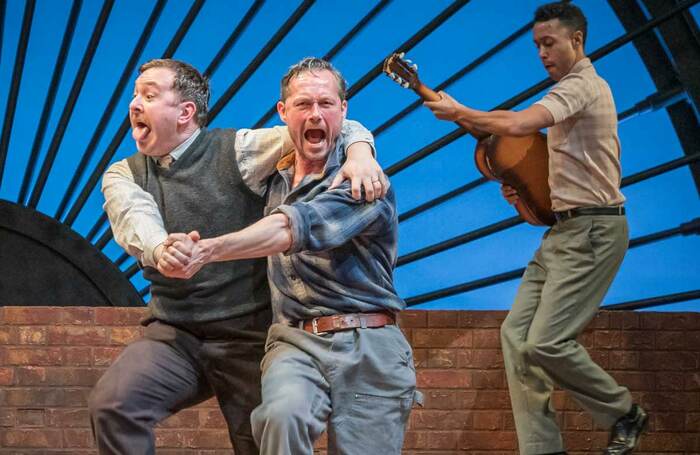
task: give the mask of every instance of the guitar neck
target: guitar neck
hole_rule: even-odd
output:
[[[439,101],[441,98],[439,94],[418,80],[411,88],[419,97],[425,101]],[[488,133],[476,130],[469,124],[459,121],[453,122],[464,129],[470,134],[479,140],[489,135]]]

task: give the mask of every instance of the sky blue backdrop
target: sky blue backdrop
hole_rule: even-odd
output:
[[[37,209],[53,215],[153,7],[155,0],[117,0],[114,6]],[[287,67],[304,56],[325,54],[377,3],[365,0],[321,0],[314,5],[212,123],[212,127],[248,127],[257,121],[277,100],[279,78]],[[529,21],[538,0],[472,0],[409,52],[426,84],[435,86]],[[16,201],[71,5],[68,0],[38,0],[35,13],[0,198]],[[522,225],[398,268],[395,274],[398,291],[405,298],[524,266],[538,244],[544,229]],[[673,238],[630,250],[605,302],[613,303],[696,289],[700,280],[700,236]],[[351,85],[451,3],[444,0],[422,1],[395,0],[332,60]],[[500,199],[497,185],[492,182],[400,224],[400,255],[512,216],[511,208]],[[446,89],[456,98],[475,107],[488,110],[545,78],[529,33]],[[700,200],[687,166],[625,189],[632,238],[674,227],[700,216]],[[400,213],[479,177],[471,159],[475,141],[467,135],[393,177]],[[634,116],[620,125],[623,173],[628,175],[682,156],[682,151],[665,110]],[[208,0],[174,56],[205,69],[252,2],[248,0]],[[212,106],[300,3],[296,1],[268,0],[212,78]],[[454,124],[438,121],[422,107],[376,138],[380,162],[386,168],[454,129]],[[629,44],[595,63],[599,73],[611,84],[619,113],[657,91],[633,46]],[[380,75],[350,101],[349,116],[373,129],[416,99],[414,94]],[[40,163],[48,147],[103,2],[85,0],[42,150]],[[446,298],[424,305],[433,308],[509,309],[518,280]],[[5,111],[25,1],[8,0],[0,63],[0,109]],[[605,0],[577,1],[589,18],[589,53],[626,32]],[[161,56],[193,2],[169,1],[139,61]],[[134,73],[88,168],[91,173],[125,116],[133,85]],[[102,195],[96,189],[72,227],[85,236],[101,213]],[[128,133],[113,160],[124,158],[135,151]],[[700,301],[692,301],[658,309],[698,311]],[[112,241],[103,252],[116,259],[122,250]],[[146,285],[139,273],[133,280],[138,290]],[[700,9],[696,4],[691,10],[696,20]],[[269,124],[280,123],[276,116]]]

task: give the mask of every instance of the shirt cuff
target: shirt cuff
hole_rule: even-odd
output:
[[[566,108],[562,106],[558,103],[554,101],[546,99],[542,99],[534,103],[542,106],[548,110],[552,116],[555,124],[560,122],[564,120],[566,113]]]
[[[146,239],[144,242],[144,250],[139,259],[141,263],[144,267],[149,267],[156,268],[157,263],[156,262],[154,256],[155,251],[159,245],[163,244],[167,237],[155,236],[150,239]]]
[[[289,221],[290,230],[292,238],[292,242],[288,250],[283,253],[287,255],[303,251],[308,235],[308,223],[303,212],[296,207],[289,205],[282,205],[273,210],[270,214],[279,213],[286,215]]]

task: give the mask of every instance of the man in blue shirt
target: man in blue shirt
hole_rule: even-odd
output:
[[[309,57],[291,67],[282,80],[281,100],[277,107],[295,145],[295,153],[280,160],[269,187],[265,218],[239,232],[197,241],[185,234],[171,234],[167,242],[171,264],[162,264],[191,275],[206,263],[267,256],[274,322],[268,334],[265,357],[262,362],[262,403],[252,414],[253,434],[263,454],[312,454],[314,442],[329,424],[328,449],[340,453],[399,454],[415,392],[415,374],[411,348],[396,324],[396,313],[406,306],[394,289],[392,277],[397,245],[397,216],[394,195],[390,189],[386,198],[367,203],[353,199],[349,184],[329,189],[339,168],[343,144],[339,132],[347,110],[344,79],[329,62]]]

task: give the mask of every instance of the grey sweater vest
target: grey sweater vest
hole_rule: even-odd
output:
[[[167,233],[187,233],[196,229],[204,239],[243,229],[263,216],[264,199],[253,193],[243,182],[236,160],[235,131],[231,129],[202,130],[200,134],[181,157],[167,169],[161,168],[151,159],[139,153],[127,159],[136,183],[153,196],[160,210]],[[207,322],[245,315],[269,307],[270,297],[266,274],[266,258],[206,264],[191,280],[169,279],[153,268],[144,268],[144,277],[151,282],[151,299],[149,307],[154,318],[174,324],[192,322]]]

